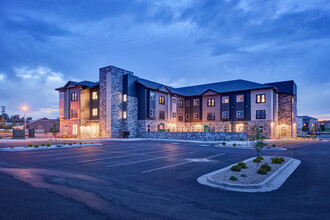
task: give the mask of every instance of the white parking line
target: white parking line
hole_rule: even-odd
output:
[[[144,171],[142,171],[142,173],[146,173],[154,171],[168,168],[182,165],[195,162],[201,161],[203,160],[212,158],[224,155],[225,154],[219,154],[215,155],[199,159],[200,160],[192,161],[184,162],[176,164],[165,166],[157,168]]]
[[[57,159],[65,159],[76,158],[92,156],[102,155],[106,155],[114,153],[114,154],[119,153],[124,154],[129,152],[142,151],[142,153],[146,150],[151,150],[149,149],[134,149],[136,150],[120,151],[103,151],[105,152],[95,154],[81,155],[72,156],[62,157],[54,158]],[[155,151],[158,152],[163,152],[161,151]],[[171,151],[173,150],[168,150]]]
[[[167,152],[172,152],[172,150],[165,151],[161,150],[163,151],[158,151],[142,153],[121,153],[126,155],[124,155],[112,157],[108,157],[95,159],[80,161],[77,163],[82,163],[95,162],[105,160],[118,158],[127,157],[143,155],[146,155],[156,157],[153,155],[148,155],[152,153]]]
[[[173,155],[161,157],[157,157],[155,158],[142,160],[129,162],[122,163],[111,165],[105,166],[108,167],[113,167],[125,165],[138,163],[148,161],[156,160],[161,159],[174,157],[182,155],[192,154],[200,151],[195,151],[193,152],[185,153]]]

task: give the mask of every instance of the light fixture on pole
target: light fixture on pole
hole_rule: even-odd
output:
[[[21,107],[21,108],[24,113],[24,134],[26,130],[26,113],[28,109],[28,107],[24,105],[24,106]]]

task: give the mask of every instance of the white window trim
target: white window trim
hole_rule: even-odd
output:
[[[194,99],[193,102],[194,107],[195,106],[199,106],[199,99]],[[196,105],[196,103],[197,103],[197,104]]]
[[[193,119],[199,119],[199,113],[193,113]],[[197,116],[197,117],[196,118],[196,116]]]
[[[222,99],[222,103],[225,104],[229,103],[229,96],[223,96]],[[226,99],[228,99],[228,102],[225,102]]]
[[[236,95],[236,102],[240,103],[243,102],[244,102],[244,95]],[[241,98],[242,96],[242,101],[240,101],[238,100],[240,96]]]

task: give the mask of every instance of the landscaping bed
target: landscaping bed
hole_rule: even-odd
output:
[[[21,147],[16,147],[0,148],[0,151],[22,151],[39,150],[58,149],[68,148],[77,147],[92,146],[99,145],[103,145],[99,143],[85,143],[79,142],[81,143],[63,143],[55,145],[47,144],[40,144],[42,145],[34,144],[36,145],[30,144],[29,146]]]
[[[256,157],[251,158],[237,163],[213,172],[206,174],[198,178],[197,181],[202,184],[226,190],[244,192],[267,192],[275,190],[279,188],[294,171],[302,161],[288,157],[279,157],[263,156],[263,159],[259,158],[261,162],[257,165],[258,164],[252,161],[256,161]]]
[[[252,158],[246,161],[246,169],[240,169],[240,171],[232,171],[230,168],[211,176],[211,178],[217,181],[224,182],[224,183],[245,184],[257,184],[261,183],[265,180],[275,172],[281,167],[287,163],[288,161],[292,159],[292,158],[287,157],[283,157],[284,161],[282,164],[272,164],[272,159],[270,159],[275,157],[265,156],[264,155],[264,160],[261,160],[261,163],[258,164],[252,161],[256,158]],[[266,174],[260,174],[257,172],[266,162],[271,168]],[[237,180],[232,180],[230,179],[233,175]]]

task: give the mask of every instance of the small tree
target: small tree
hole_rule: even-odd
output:
[[[255,126],[251,129],[252,131],[252,132],[249,139],[252,143],[253,148],[256,150],[257,156],[257,165],[258,167],[259,158],[259,154],[264,147],[268,145],[267,144],[265,141],[265,137],[266,136],[262,135],[261,129],[257,126]]]
[[[59,130],[57,125],[54,121],[53,126],[50,130],[53,135],[54,135],[56,147],[57,145],[57,135],[59,132]]]

